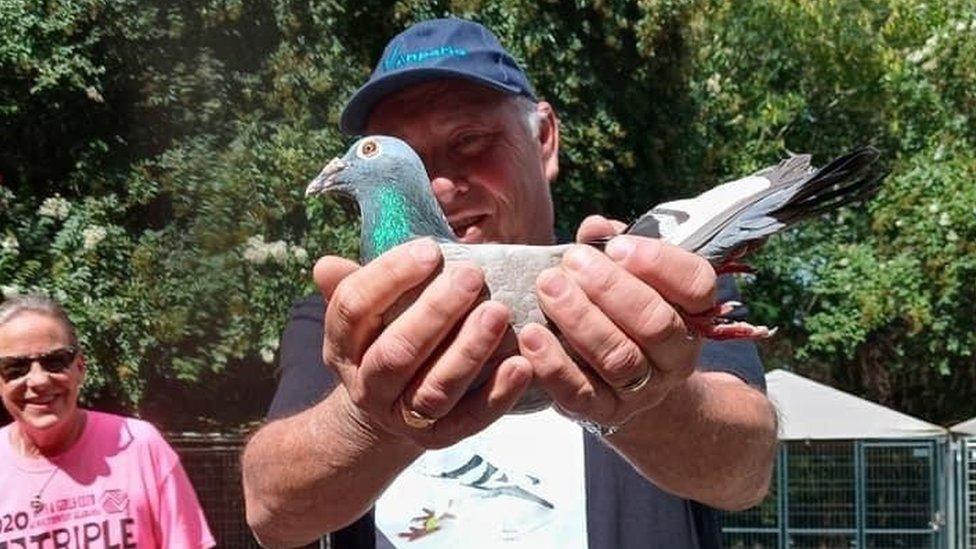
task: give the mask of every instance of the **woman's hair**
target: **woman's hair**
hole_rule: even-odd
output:
[[[74,326],[63,307],[55,299],[39,294],[15,294],[5,299],[0,305],[0,327],[22,313],[29,312],[43,314],[55,319],[63,326],[69,336],[70,344],[77,346],[78,342]]]

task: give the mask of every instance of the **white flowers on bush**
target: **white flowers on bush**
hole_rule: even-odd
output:
[[[263,235],[249,237],[245,244],[244,257],[248,262],[255,264],[262,264],[266,262],[268,258],[268,254]]]
[[[706,83],[706,87],[709,92],[714,95],[720,94],[722,90],[721,81],[721,77],[718,73],[714,73],[707,79]]]
[[[88,250],[92,250],[107,237],[107,231],[103,226],[97,225],[91,225],[83,230],[82,234],[83,238],[83,249]]]
[[[70,210],[70,203],[65,199],[57,195],[45,199],[39,208],[37,213],[41,216],[51,218],[57,220],[63,220],[67,218]]]
[[[286,263],[288,256],[288,249],[287,245],[284,241],[278,240],[279,241],[272,242],[267,245],[268,253],[273,260],[277,263],[282,264]]]
[[[245,260],[256,265],[266,264],[269,260],[275,263],[284,265],[288,262],[290,257],[299,263],[304,263],[308,258],[308,252],[299,246],[289,246],[285,241],[279,240],[271,242],[266,242],[263,235],[255,235],[246,240],[243,255]]]
[[[262,360],[266,363],[271,364],[274,360],[276,351],[279,347],[281,341],[276,337],[272,337],[264,340],[262,346],[259,352]]]
[[[19,243],[16,237],[11,234],[7,234],[0,243],[0,250],[8,253],[11,255],[15,256],[19,255]]]

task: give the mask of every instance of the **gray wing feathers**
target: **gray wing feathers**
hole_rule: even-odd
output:
[[[633,222],[630,225],[625,231],[627,233],[652,238],[661,238],[661,230],[659,221],[655,216],[653,210],[645,213]]]
[[[762,176],[768,179],[774,187],[780,185],[790,183],[801,177],[808,175],[815,170],[811,165],[811,155],[807,154],[798,154],[785,159],[776,165],[759,171],[753,175]]]
[[[804,162],[797,156],[780,164],[767,175],[773,184],[767,191],[758,194],[750,205],[730,217],[719,231],[694,251],[713,262],[720,262],[777,232],[802,220],[864,198],[875,192],[880,184],[882,177],[870,168],[880,153],[872,147],[864,147],[836,159],[819,170],[813,171],[803,167]],[[804,163],[809,165],[808,156]]]
[[[680,210],[659,207],[650,210],[631,223],[625,232],[629,234],[655,238],[665,237],[674,232],[676,227],[687,220],[688,214]],[[778,164],[756,172],[744,179],[762,177],[768,180],[771,187],[789,183],[812,172],[810,164],[811,156],[806,154],[792,156],[782,161]],[[736,211],[736,204],[730,204],[725,215],[733,215]]]

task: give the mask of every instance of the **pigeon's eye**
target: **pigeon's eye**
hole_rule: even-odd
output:
[[[359,149],[359,156],[363,158],[370,158],[375,156],[379,153],[380,147],[375,141],[369,140],[364,142]]]

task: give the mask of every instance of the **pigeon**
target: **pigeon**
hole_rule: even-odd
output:
[[[421,237],[431,237],[441,249],[445,262],[470,261],[479,265],[485,273],[486,297],[506,304],[512,312],[511,328],[489,364],[495,364],[518,351],[514,334],[531,321],[552,327],[538,305],[534,282],[540,271],[560,264],[562,256],[573,244],[543,246],[493,243],[466,244],[458,240],[430,187],[430,180],[420,157],[407,143],[395,137],[375,135],[358,139],[343,157],[332,159],[305,189],[307,198],[327,192],[355,200],[362,218],[360,260],[363,265],[397,245]],[[871,196],[883,179],[872,167],[880,153],[872,147],[862,147],[838,158],[819,169],[812,168],[810,155],[796,155],[744,178],[721,184],[695,197],[663,203],[642,214],[622,232],[629,234],[660,239],[706,258],[718,273],[750,272],[740,259],[757,248],[770,236],[802,220]],[[776,330],[734,319],[740,302],[724,302],[705,312],[693,315],[681,312],[690,333],[711,339],[763,339],[771,336]],[[513,409],[514,413],[538,411],[551,404],[551,399],[533,383]],[[420,293],[415,291],[392,315],[388,323]],[[492,368],[486,369],[472,387],[484,381]],[[601,248],[609,239],[599,239],[588,243]],[[570,356],[578,356],[566,345]]]

